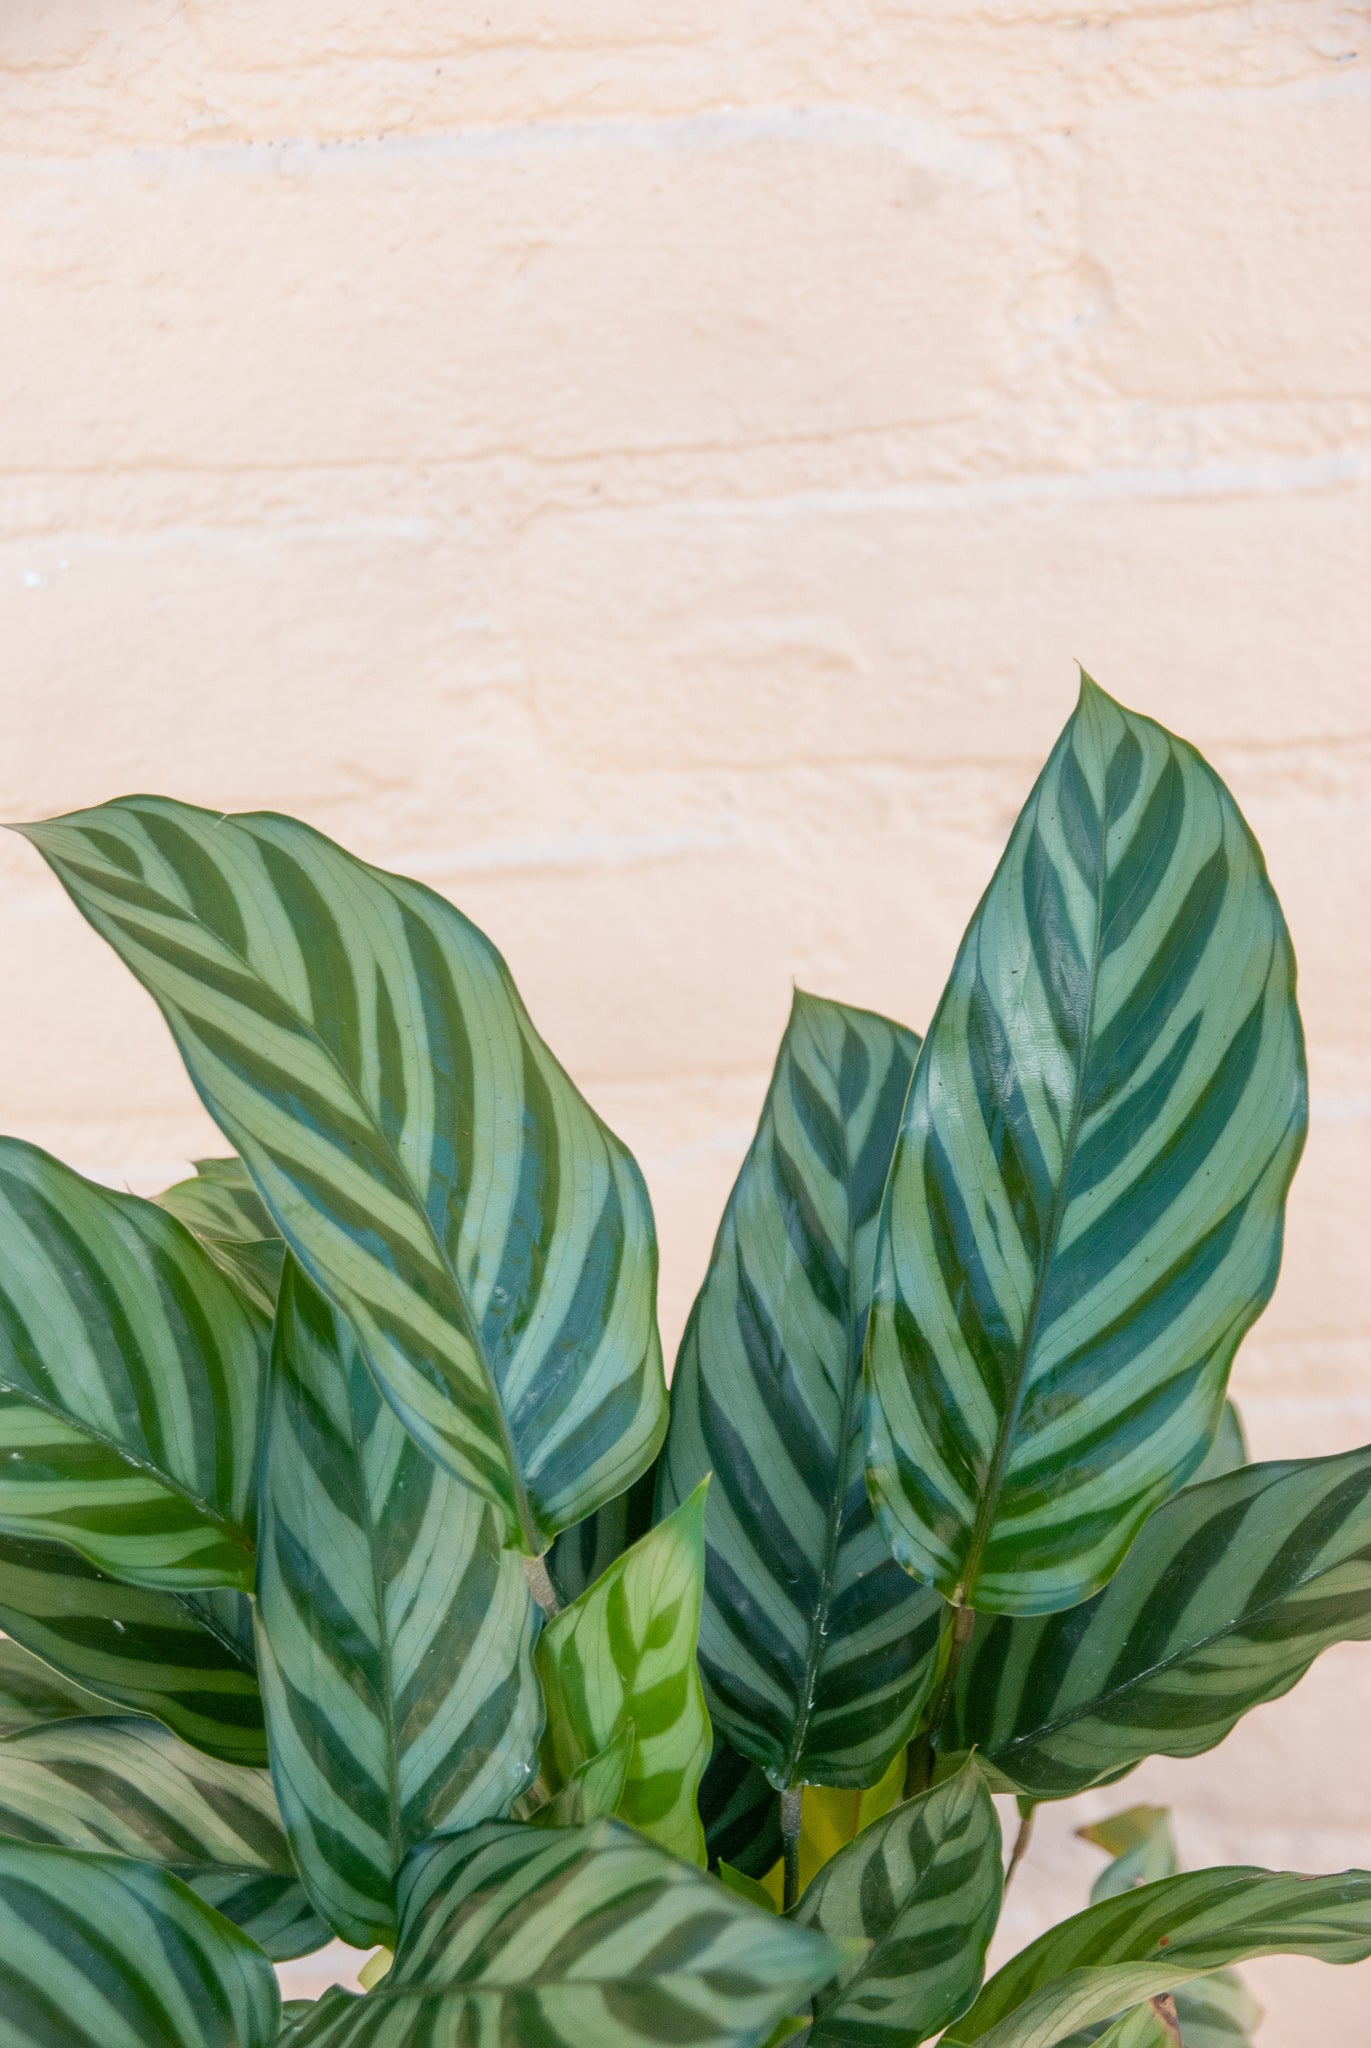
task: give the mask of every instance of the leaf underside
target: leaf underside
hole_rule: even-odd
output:
[[[1195,1472],[1219,1423],[1227,1374],[1237,1343],[1270,1296],[1280,1259],[1284,1201],[1306,1128],[1306,1083],[1290,941],[1256,844],[1222,783],[1193,751],[1148,720],[1125,711],[1087,681],[967,933],[915,1071],[882,1219],[868,1353],[868,1473],[886,1533],[900,1562],[955,1603],[1020,1615],[1067,1609],[1106,1584],[1148,1515]]]
[[[872,1514],[864,1473],[862,1360],[881,1198],[919,1040],[884,1017],[797,993],[755,1139],[733,1189],[676,1366],[658,1499],[673,1506],[710,1471],[707,1582],[699,1653],[712,1715],[733,1746],[760,1764],[779,1788],[800,1782],[863,1787],[875,1782],[907,1735],[932,1682],[941,1600],[899,1571]]]
[[[424,887],[360,863],[307,826],[269,813],[225,818],[160,798],[135,797],[24,829],[94,926],[159,1003],[202,1099],[243,1160],[277,1227],[310,1278],[351,1323],[378,1385],[423,1449],[496,1505],[509,1542],[533,1554],[630,1484],[653,1459],[665,1427],[665,1392],[655,1322],[656,1253],[650,1208],[637,1165],[590,1109],[534,1030],[497,951],[460,913]]]

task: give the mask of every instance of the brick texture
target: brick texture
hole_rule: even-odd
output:
[[[667,1342],[675,1341],[757,1109],[793,982],[926,1023],[961,929],[1074,691],[1072,662],[1202,744],[1229,779],[1262,839],[1297,940],[1311,1052],[1314,1114],[1277,1299],[1244,1348],[1236,1377],[1257,1454],[1315,1454],[1371,1439],[1371,1342],[1363,1281],[1371,1183],[1371,708],[1366,667],[1371,538],[1371,23],[1339,0],[1021,0],[581,0],[427,0],[52,0],[0,10],[0,814],[39,815],[143,787],[223,807],[283,807],[450,894],[503,945],[546,1034],[643,1158],[659,1213]],[[0,1123],[103,1177],[150,1192],[215,1143],[153,1012],[18,842],[0,844]],[[1371,1651],[1350,1647],[1199,1763],[1148,1765],[1130,1785],[1046,1816],[1003,1937],[1016,1942],[1082,1901],[1094,1862],[1070,1828],[1135,1796],[1175,1801],[1188,1856],[1324,1868],[1371,1864]],[[1371,1972],[1272,1962],[1250,1972],[1270,2008],[1262,2048],[1371,2044]]]

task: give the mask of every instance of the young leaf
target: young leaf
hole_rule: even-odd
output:
[[[32,1145],[0,1138],[0,1526],[14,1533],[66,1541],[98,1566],[131,1583],[182,1589],[252,1585],[256,1419],[266,1331],[185,1228],[153,1204],[92,1184]]]
[[[0,1739],[30,1726],[109,1711],[107,1703],[24,1648],[18,1641],[0,1640]]]
[[[280,2000],[274,1973],[266,1955],[169,1872],[117,1857],[0,1840],[0,2036],[6,2048],[216,2048],[274,2048],[280,2023]]]
[[[982,1982],[985,1954],[998,1914],[1002,1887],[1001,1832],[987,1787],[973,1762],[953,1777],[876,1820],[826,1864],[806,1890],[791,1917],[836,1938],[866,1937],[873,1943],[868,1956],[840,1987],[816,1998],[811,2048],[899,2048],[931,2038],[968,2006]]]
[[[279,1293],[264,1460],[258,1593],[258,1648],[274,1775],[296,1860],[314,1903],[339,1934],[360,1947],[394,1940],[396,1872],[416,1842],[502,1814],[535,1773],[542,1710],[531,1658],[536,1614],[518,1557],[500,1548],[498,1523],[483,1499],[425,1456],[382,1400],[346,1327],[289,1258]]]
[[[1370,1448],[1326,1459],[1252,1465],[1186,1491],[1151,1517],[1114,1580],[1097,1598],[1064,1614],[1033,1620],[981,1619],[961,1668],[948,1739],[950,1748],[978,1745],[994,1766],[1034,1798],[1066,1797],[1153,1754],[1193,1756],[1219,1743],[1246,1711],[1291,1689],[1318,1653],[1335,1641],[1371,1638],[1371,1452]]]
[[[158,1204],[177,1217],[199,1239],[219,1267],[268,1318],[274,1317],[285,1246],[244,1165],[235,1157],[195,1161],[195,1177],[176,1184],[157,1197]]]
[[[712,1752],[700,1784],[698,1802],[711,1868],[726,1861],[751,1879],[763,1879],[781,1857],[783,1849],[779,1817],[779,1795],[758,1766],[737,1754],[715,1731]]]
[[[1112,701],[1087,680],[967,933],[915,1072],[883,1213],[869,1343],[868,1470],[879,1515],[899,1561],[958,1606],[1032,1615],[1069,1608],[1107,1583],[1149,1514],[1193,1475],[1217,1426],[1236,1345],[1269,1298],[1279,1265],[1285,1194],[1304,1138],[1306,1086],[1291,944],[1257,847],[1226,788],[1192,749]]]
[[[1329,1963],[1354,1963],[1371,1955],[1371,1872],[1350,1871],[1322,1878],[1244,1868],[1217,1868],[1182,1875],[1126,1892],[1054,1927],[1011,1960],[988,1983],[972,2007],[944,2036],[944,2048],[979,2042],[986,2048],[1050,2048],[1079,2029],[1244,1959],[1275,1953],[1308,1955]]]
[[[347,1318],[388,1401],[429,1454],[496,1504],[511,1543],[540,1555],[554,1536],[627,1487],[653,1459],[666,1426],[665,1391],[655,1321],[656,1249],[647,1195],[635,1162],[591,1110],[533,1029],[499,953],[461,914],[425,888],[361,863],[303,824],[267,813],[225,818],[163,799],[140,796],[23,829],[91,922],[159,1002],[204,1103],[241,1155],[282,1235],[316,1285]]]
[[[154,1716],[202,1752],[238,1765],[261,1766],[267,1763],[266,1735],[253,1646],[251,1605],[245,1595],[230,1591],[176,1593],[126,1585],[107,1576],[65,1546],[0,1535],[0,1627],[55,1669],[110,1703]]]
[[[634,1723],[627,1720],[607,1747],[576,1767],[555,1796],[529,1816],[534,1826],[582,1826],[614,1815],[623,1799],[635,1745]]]
[[[933,1679],[941,1601],[900,1572],[873,1517],[864,1476],[862,1360],[881,1200],[919,1039],[880,1016],[797,993],[756,1135],[732,1192],[677,1362],[659,1498],[671,1506],[711,1471],[706,1594],[699,1652],[712,1714],[733,1746],[762,1765],[774,1784],[871,1785],[906,1739]]]
[[[268,1775],[212,1761],[148,1718],[88,1718],[29,1728],[0,1743],[0,1837],[108,1852],[169,1868],[210,1904],[240,1927],[276,1961],[307,1953],[329,1940],[329,1931],[313,1913],[299,1885]]]
[[[677,1509],[626,1552],[579,1600],[550,1619],[537,1646],[537,1666],[547,1707],[543,1766],[553,1785],[565,1784],[580,1764],[608,1746],[629,1722],[635,1738],[618,1814],[673,1853],[703,1864],[707,1853],[695,1798],[711,1748],[710,1726],[695,1660],[704,1560],[705,1486],[703,1482]]]
[[[420,2039],[570,2048],[729,2048],[758,2041],[842,1965],[842,1953],[820,1935],[765,1913],[623,1826],[604,1820],[589,1829],[549,1829],[493,1824],[417,1851],[403,1874],[400,1940],[393,1969],[366,1998],[325,2001],[299,2037],[300,2048],[403,2048]]]

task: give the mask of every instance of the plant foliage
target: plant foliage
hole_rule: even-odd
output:
[[[1258,2016],[1232,1965],[1277,1950],[1347,1963],[1371,1954],[1371,1875],[1179,1869],[1165,1813],[1137,1806],[1085,1832],[1112,1857],[1086,1908],[982,1981],[1006,1879],[994,1794],[1017,1793],[1021,1812],[1120,1777],[1149,1755],[1198,1755],[1336,1642],[1371,1638],[1371,1453],[1251,1465],[1226,1385],[1237,1345],[1272,1293],[1307,1107],[1292,947],[1258,849],[1228,790],[1192,749],[1086,682],[964,938],[928,1032],[801,992],[685,1333],[668,1408],[655,1321],[656,1241],[641,1173],[537,1035],[498,952],[455,908],[280,816],[223,817],[141,796],[21,830],[162,1009],[200,1095],[232,1148],[150,1202],[97,1186],[17,1138],[0,1152],[0,2048],[434,2048],[905,2047],[940,2036],[949,2048],[1247,2048]],[[361,1991],[280,2005],[272,1966],[337,1936],[380,1949]]]

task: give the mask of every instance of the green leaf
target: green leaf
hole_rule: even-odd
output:
[[[292,2043],[297,2040],[300,2031],[306,2021],[312,2018],[316,2010],[316,2002],[309,2000],[288,2000],[283,2004],[281,2029],[278,2039],[280,2044]]]
[[[726,1860],[749,1878],[760,1879],[768,1873],[782,1855],[778,1794],[759,1767],[734,1751],[715,1730],[711,1755],[700,1784],[698,1803],[711,1867]]]
[[[195,1161],[196,1177],[177,1183],[156,1198],[160,1206],[176,1216],[199,1239],[219,1267],[269,1319],[274,1316],[285,1246],[244,1165],[235,1157]]]
[[[687,1500],[626,1552],[586,1593],[547,1622],[537,1648],[537,1666],[547,1707],[543,1768],[554,1787],[563,1784],[583,1761],[606,1747],[631,1722],[635,1739],[618,1815],[676,1854],[703,1864],[707,1853],[695,1798],[711,1747],[710,1727],[696,1662],[704,1557],[705,1486],[703,1482]]]
[[[842,1987],[816,1999],[811,2048],[898,2048],[930,2038],[967,2008],[981,1984],[986,1950],[998,1916],[1002,1886],[1001,1835],[991,1797],[974,1762],[942,1785],[902,1804],[869,1826],[827,1863],[808,1887],[791,1917],[836,1939],[866,1936],[873,1944],[867,1957]]]
[[[155,1205],[90,1183],[32,1145],[0,1138],[0,1526],[14,1533],[65,1541],[102,1568],[131,1583],[182,1589],[252,1585],[257,1406],[266,1332],[186,1229]]]
[[[329,1931],[312,1912],[298,1882],[268,1774],[217,1762],[190,1748],[157,1722],[140,1718],[88,1718],[29,1728],[0,1743],[0,1837],[113,1853],[171,1869],[278,1961],[309,1952],[329,1940]]]
[[[0,1640],[0,1738],[29,1726],[107,1711],[107,1703],[36,1656],[15,1641]]]
[[[634,1160],[594,1114],[533,1029],[500,955],[462,915],[427,889],[359,862],[305,825],[267,813],[226,818],[159,798],[137,797],[23,829],[83,911],[159,1003],[205,1104],[245,1162],[278,1228],[308,1274],[352,1324],[385,1397],[429,1455],[493,1500],[513,1544],[540,1555],[554,1536],[624,1489],[653,1461],[666,1425],[665,1389],[655,1322],[656,1248],[647,1194]]]
[[[1113,1859],[1091,1888],[1090,1904],[1096,1904],[1142,1885],[1175,1875],[1179,1867],[1167,1808],[1141,1804],[1098,1823],[1076,1830],[1078,1836],[1106,1850]]]
[[[756,1135],[729,1199],[703,1287],[691,1313],[675,1375],[659,1498],[672,1506],[711,1470],[706,1595],[699,1650],[711,1713],[734,1747],[759,1762],[779,1789],[800,1782],[861,1787],[873,1783],[908,1736],[933,1680],[941,1601],[900,1572],[873,1517],[864,1474],[862,1360],[881,1200],[919,1039],[885,1018],[797,992]]]
[[[251,1605],[246,1596],[228,1590],[176,1593],[126,1585],[107,1576],[66,1546],[0,1535],[0,1627],[55,1669],[108,1702],[157,1717],[199,1750],[232,1763],[256,1767],[267,1762],[266,1735],[253,1646]]]
[[[779,1910],[771,1895],[761,1883],[722,1859],[717,1862],[717,1877],[727,1890],[768,1912],[775,1912]]]
[[[1116,1897],[1138,1886],[1177,1874],[1179,1867],[1167,1809],[1142,1804],[1076,1832],[1080,1837],[1104,1849],[1113,1859],[1091,1889],[1091,1904]],[[1250,2034],[1260,2021],[1261,2010],[1235,1972],[1221,1971],[1183,1986],[1174,1993],[1174,2006],[1184,2048],[1251,2048]],[[1062,2047],[1081,2048],[1097,2038],[1093,2030]]]
[[[548,1574],[560,1604],[568,1605],[578,1598],[625,1552],[653,1526],[658,1464],[652,1465],[626,1491],[603,1504],[595,1513],[558,1535],[547,1557]]]
[[[1312,1877],[1247,1868],[1217,1868],[1176,1876],[1104,1901],[1056,1927],[1023,1950],[991,1979],[969,2012],[946,2032],[944,2048],[980,2041],[987,2048],[1050,2048],[1081,2028],[1244,1959],[1275,1953],[1308,1955],[1329,1963],[1354,1963],[1371,1955],[1371,1872],[1349,1871],[1334,1876]]]
[[[290,1258],[280,1288],[265,1446],[258,1590],[258,1648],[274,1775],[296,1860],[314,1903],[339,1934],[360,1947],[394,1940],[396,1872],[416,1842],[502,1814],[535,1773],[542,1710],[531,1657],[537,1615],[519,1558],[501,1548],[499,1525],[483,1499],[425,1456],[381,1398],[348,1331]]]
[[[168,1871],[116,1857],[0,1840],[0,2043],[5,2048],[272,2048],[279,2033],[280,1999],[272,1966],[263,1953]]]
[[[1033,1621],[981,1620],[961,1668],[948,1740],[951,1747],[978,1745],[992,1764],[1036,1799],[1068,1796],[1153,1754],[1194,1756],[1218,1744],[1246,1711],[1291,1689],[1318,1653],[1335,1641],[1371,1638],[1371,1452],[1371,1447],[1335,1458],[1253,1465],[1184,1492],[1152,1517],[1105,1593],[1067,1613]]]
[[[1248,1462],[1248,1453],[1244,1430],[1238,1410],[1232,1400],[1227,1400],[1223,1409],[1218,1430],[1203,1461],[1190,1483],[1197,1485],[1239,1469]]]
[[[1194,1475],[1218,1427],[1231,1357],[1272,1291],[1279,1263],[1285,1194],[1303,1141],[1308,1106],[1290,939],[1255,842],[1225,787],[1193,750],[1083,681],[1081,700],[1039,779],[968,931],[915,1071],[883,1213],[868,1351],[868,1470],[877,1510],[900,1563],[958,1605],[1031,1615],[1070,1608],[1109,1581],[1150,1512]]]
[[[576,1767],[556,1795],[530,1816],[532,1824],[540,1826],[585,1825],[599,1819],[612,1817],[621,1804],[635,1747],[635,1725],[628,1720],[607,1747]]]
[[[1184,2048],[1174,2007],[1169,2007],[1168,2002],[1149,2000],[1121,2018],[1097,2037],[1096,2048]]]
[[[546,1830],[497,1823],[417,1851],[404,1873],[400,1941],[393,1969],[365,1999],[326,2000],[300,2037],[301,2048],[405,2048],[418,2039],[519,2044],[524,2048],[751,2048],[841,1965],[842,1955],[825,1938],[761,1911],[623,1826],[604,1820],[591,1828]]]

